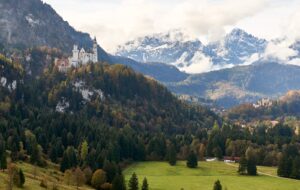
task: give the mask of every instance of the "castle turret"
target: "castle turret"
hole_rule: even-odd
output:
[[[96,36],[93,41],[93,61],[94,63],[98,62],[98,48],[97,50],[98,46]]]
[[[75,44],[72,51],[73,55],[71,61],[72,59],[72,65],[76,67],[78,65],[79,57],[79,52],[77,44],[76,46]]]

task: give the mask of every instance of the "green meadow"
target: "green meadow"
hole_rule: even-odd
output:
[[[262,172],[257,176],[239,176],[237,173],[237,165],[229,165],[222,162],[199,162],[199,167],[195,169],[190,169],[186,167],[185,162],[181,161],[175,166],[171,166],[165,162],[142,162],[131,165],[124,172],[126,180],[127,182],[134,171],[139,176],[139,182],[142,183],[143,178],[147,177],[151,190],[182,190],[180,189],[189,190],[212,190],[214,182],[219,179],[224,189],[231,190],[300,190],[300,181],[290,179],[280,178],[276,176],[276,168],[268,167],[258,167],[258,172]]]

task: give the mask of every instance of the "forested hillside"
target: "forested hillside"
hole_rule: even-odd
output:
[[[105,63],[91,64],[74,69],[65,74],[60,72],[52,65],[45,69],[42,75],[36,78],[24,74],[22,65],[6,60],[4,57],[1,61],[1,73],[5,73],[7,81],[18,80],[16,88],[10,89],[7,85],[3,86],[1,91],[0,126],[1,133],[14,160],[27,159],[20,151],[24,149],[26,155],[31,155],[30,161],[41,165],[45,164],[45,160],[49,158],[54,162],[62,164],[62,171],[78,164],[80,159],[76,158],[74,162],[64,162],[71,150],[80,152],[80,147],[83,142],[88,142],[89,148],[87,158],[80,161],[94,169],[100,168],[106,159],[117,163],[126,160],[164,159],[166,153],[167,139],[180,137],[178,146],[182,146],[188,142],[182,138],[186,135],[190,137],[202,129],[211,127],[214,121],[218,119],[216,115],[202,107],[188,105],[178,100],[164,87],[153,80],[144,77],[125,66],[119,65],[109,65]],[[39,157],[33,156],[40,151]]]
[[[242,104],[233,108],[229,110],[228,111],[226,115],[227,115],[229,119],[234,120],[243,120],[248,121],[255,120],[272,119],[288,117],[295,117],[299,118],[300,116],[300,92],[298,91],[289,91],[288,93],[276,100],[272,100],[272,105],[266,106],[262,106],[256,107],[252,105],[254,104]]]

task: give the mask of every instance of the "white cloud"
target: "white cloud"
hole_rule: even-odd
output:
[[[264,55],[263,55],[265,59],[274,59],[278,61],[285,62],[289,61],[290,59],[291,58],[297,55],[297,51],[293,50],[291,47],[292,45],[295,41],[287,39],[283,39],[285,40],[277,41],[273,41],[269,42],[266,48]]]
[[[113,0],[109,1],[101,0],[44,0],[52,4],[59,14],[60,14],[73,25],[80,30],[85,31],[97,36],[101,45],[106,49],[112,51],[119,44],[139,36],[165,31],[176,28],[182,28],[188,31],[189,35],[205,38],[212,40],[219,38],[224,35],[226,27],[235,26],[239,21],[252,16],[265,9],[269,5],[271,1],[278,1],[276,0],[245,0],[241,1],[233,0],[145,0]]]
[[[212,60],[208,57],[205,56],[202,52],[198,51],[198,53],[197,51],[192,59],[191,58],[190,64],[183,66],[185,67],[180,68],[180,70],[185,72],[188,73],[193,74],[207,72],[212,70],[213,68],[213,64]]]

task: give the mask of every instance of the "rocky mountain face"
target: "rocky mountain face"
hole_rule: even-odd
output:
[[[0,3],[0,44],[6,47],[19,48],[23,49],[28,47],[45,46],[58,48],[66,52],[70,53],[74,44],[77,44],[82,47],[88,48],[92,47],[92,40],[89,34],[77,31],[59,16],[51,6],[39,0],[1,0]],[[102,60],[108,60],[108,56],[104,50],[99,46],[99,58]]]
[[[196,39],[191,40],[182,33],[181,31],[177,30],[165,33],[156,34],[139,38],[135,40],[127,42],[126,44],[119,46],[116,52],[117,55],[127,57],[142,62],[161,62],[176,66],[179,70],[191,73],[197,73],[210,71],[233,66],[245,63],[253,56],[264,52],[267,44],[267,40],[260,39],[253,36],[240,29],[234,29],[231,33],[227,34],[221,41],[211,43],[205,46],[200,40]]]

